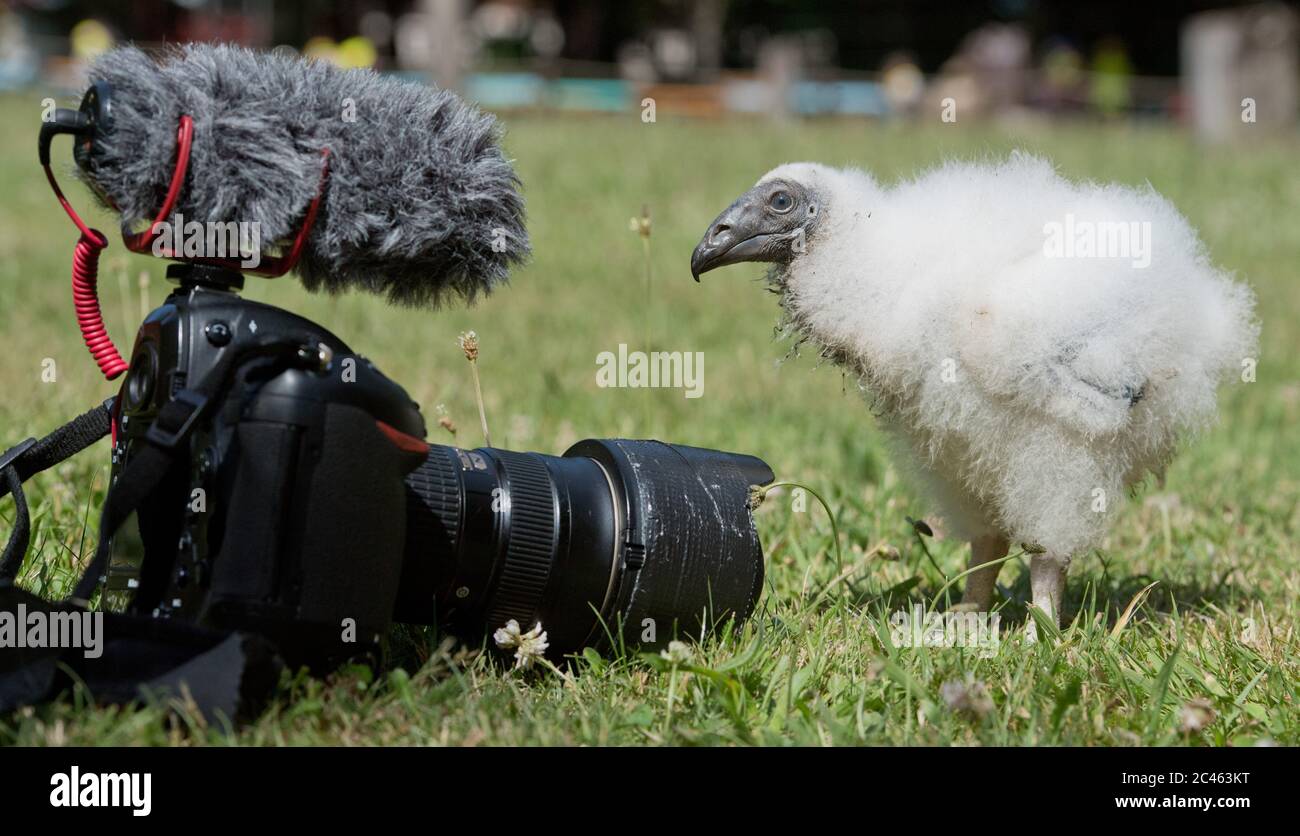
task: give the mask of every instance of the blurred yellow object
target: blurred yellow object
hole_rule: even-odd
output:
[[[338,47],[332,39],[324,36],[310,38],[304,45],[302,51],[304,56],[309,59],[318,59],[338,63]]]
[[[76,24],[70,32],[70,38],[73,55],[79,59],[90,59],[110,49],[113,45],[114,39],[112,34],[106,25],[96,19],[85,19]]]
[[[349,69],[374,67],[377,62],[378,52],[372,41],[364,36],[352,36],[338,43],[327,37],[310,38],[303,47],[303,55],[310,59],[314,59],[328,61],[340,67]]]
[[[345,68],[371,68],[376,64],[378,57],[377,49],[369,38],[362,36],[354,36],[346,39],[339,44],[336,54],[336,63]]]
[[[925,80],[922,72],[912,61],[899,61],[887,67],[882,73],[882,85],[886,98],[895,110],[905,111],[915,106],[924,94]]]

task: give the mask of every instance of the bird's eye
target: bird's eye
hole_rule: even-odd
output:
[[[775,211],[779,213],[784,213],[790,211],[794,205],[794,201],[791,195],[785,191],[777,191],[771,197],[769,201],[769,206]]]

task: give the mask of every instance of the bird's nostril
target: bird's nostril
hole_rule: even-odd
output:
[[[731,229],[730,225],[722,223],[718,223],[713,228],[710,235],[710,239],[716,239]]]

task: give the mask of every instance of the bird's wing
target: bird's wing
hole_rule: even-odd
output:
[[[1135,408],[1147,394],[1148,380],[1124,329],[1119,323],[1096,322],[1088,326],[1057,332],[1049,336],[1003,330],[994,337],[967,343],[963,350],[963,365],[972,370],[975,381],[987,394],[1018,409],[1037,412],[1069,429],[1091,437],[1116,433],[1130,421]]]
[[[1038,361],[1025,361],[1025,380],[1032,396],[1041,393],[1042,408],[1064,424],[1089,435],[1098,435],[1116,432],[1129,422],[1133,409],[1145,396],[1147,384],[1144,373],[1131,358],[1122,357],[1110,346],[1085,334],[1061,343],[1057,352]]]

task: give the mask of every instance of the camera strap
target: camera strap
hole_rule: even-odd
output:
[[[111,398],[40,439],[30,438],[0,455],[0,500],[8,493],[14,496],[17,510],[13,532],[0,559],[0,582],[13,581],[28,550],[30,535],[30,517],[21,484],[33,476],[70,458],[109,434],[112,424],[112,415],[115,399]]]
[[[16,649],[0,644],[0,712],[52,698],[74,681],[81,681],[103,702],[126,702],[148,694],[186,695],[209,718],[221,713],[231,719],[265,697],[278,680],[280,662],[270,641],[252,634],[216,631],[182,622],[129,614],[93,613],[102,617],[107,636],[100,654],[92,658],[74,649]],[[14,529],[0,561],[0,614],[24,612],[25,618],[58,615],[63,618],[87,613],[89,601],[104,579],[114,534],[163,480],[176,457],[188,452],[187,440],[197,424],[221,398],[240,367],[257,359],[296,360],[307,365],[315,355],[311,342],[300,337],[267,337],[226,354],[195,387],[179,391],[161,408],[104,501],[95,553],[68,600],[51,602],[14,586],[30,541],[30,517],[21,484],[27,477],[60,463],[111,432],[113,401],[109,400],[39,440],[29,439],[0,456],[0,498],[11,492],[17,505]]]

